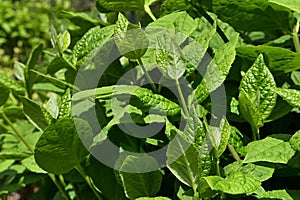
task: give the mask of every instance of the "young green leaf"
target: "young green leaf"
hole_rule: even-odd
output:
[[[59,34],[57,38],[57,42],[58,46],[61,51],[61,53],[62,55],[64,51],[67,50],[67,49],[69,46],[71,42],[71,38],[70,34],[67,30],[65,31],[64,32]]]
[[[282,163],[286,164],[293,156],[295,153],[295,149],[294,151],[289,143],[290,142],[275,137],[269,136],[261,140],[255,141],[252,142],[247,145],[247,154],[243,162],[246,163],[251,163],[255,162],[264,161],[274,163]]]
[[[274,91],[280,96],[288,103],[292,106],[295,107],[300,108],[300,91],[298,90],[293,89],[279,88],[275,88]]]
[[[297,131],[290,139],[289,141],[293,149],[298,150],[296,151],[300,151],[300,131]]]
[[[152,167],[157,165],[157,169],[158,167],[156,160],[150,157],[140,157],[128,156],[124,161],[119,172],[121,177],[122,182],[125,192],[126,196],[131,199],[135,199],[139,197],[150,196],[155,196],[159,190],[161,186],[162,176],[159,171],[155,171],[143,173],[139,173],[138,168],[143,167],[143,170],[151,169]],[[130,173],[125,171],[132,171],[136,169],[138,171],[135,173]]]
[[[80,66],[84,61],[86,59],[90,56],[102,45],[112,37],[114,29],[114,25],[113,25],[102,28],[98,26],[97,26],[89,30],[75,45],[73,49],[73,62],[75,63],[77,62],[76,66]]]
[[[35,148],[35,159],[40,167],[48,172],[56,174],[61,174],[66,173],[70,171],[75,167],[80,164],[84,157],[88,155],[88,151],[86,149],[83,145],[78,133],[79,131],[81,136],[85,138],[85,144],[91,144],[92,138],[92,131],[88,123],[80,119],[69,119],[65,118],[56,122],[52,124],[45,130],[43,134],[38,141]]]
[[[69,88],[65,91],[64,95],[62,95],[60,104],[59,109],[59,117],[60,119],[65,118],[71,117],[72,108],[71,101],[71,91]]]
[[[276,103],[276,99],[277,95],[271,88],[275,87],[276,85],[275,81],[272,74],[267,67],[264,62],[263,56],[259,54],[259,56],[255,62],[248,70],[244,75],[241,81],[239,89],[240,93],[239,94],[240,105],[241,111],[246,120],[253,126],[260,127],[262,122],[267,119],[271,113]]]
[[[145,33],[144,32],[138,25],[131,24],[123,14],[119,13],[118,18],[114,31],[114,38],[117,46],[121,54],[130,59],[137,59],[141,57],[146,53],[148,45],[148,40]]]

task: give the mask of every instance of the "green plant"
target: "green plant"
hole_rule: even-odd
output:
[[[37,45],[31,52],[25,64],[19,63],[15,66],[15,75],[18,81],[0,71],[0,103],[1,107],[0,136],[0,195],[4,196],[29,184],[37,183],[39,189],[31,199],[167,199],[300,199],[299,175],[300,171],[300,128],[298,123],[300,103],[299,78],[300,61],[299,42],[299,1],[263,0],[248,1],[226,0],[199,1],[189,0],[167,0],[162,3],[150,0],[129,2],[124,0],[113,1],[97,0],[96,8],[106,16],[106,21],[98,20],[82,13],[64,12],[64,16],[76,25],[84,25],[82,29],[77,28],[59,32],[52,28],[51,39],[55,51],[48,49],[49,57],[47,68],[41,68],[37,62],[43,53],[43,45]],[[158,155],[166,162],[161,162],[153,154],[164,147],[168,148]],[[110,142],[117,147],[114,151],[106,151]],[[160,127],[155,135],[150,135],[146,131]],[[140,24],[132,24],[133,20],[140,20]],[[152,13],[158,6],[161,11]]]

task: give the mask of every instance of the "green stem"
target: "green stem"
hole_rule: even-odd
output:
[[[231,154],[234,159],[238,161],[241,160],[238,154],[235,149],[231,144],[227,144],[227,147]]]
[[[252,135],[254,141],[261,139],[260,138],[259,132],[259,128],[255,127],[256,126],[251,125]]]
[[[145,12],[148,14],[153,21],[156,21],[156,18],[152,12],[149,6],[150,5],[145,4],[144,7]]]
[[[155,93],[159,92],[158,91],[154,83],[154,82],[151,77],[150,74],[149,74],[144,66],[142,61],[141,58],[137,58],[139,59],[137,60],[139,65],[140,65],[146,76],[148,80],[149,81],[152,88]]]
[[[184,112],[183,112],[185,116],[185,117],[189,117],[189,113],[187,105],[185,99],[183,95],[182,90],[180,86],[180,84],[177,78],[174,80],[176,81],[176,85],[179,95],[183,108]]]
[[[56,186],[62,195],[63,198],[67,200],[71,200],[71,199],[64,189],[63,183],[59,180],[57,180],[54,174],[52,174],[48,173],[48,175],[53,182]]]
[[[34,150],[30,145],[25,139],[21,133],[17,130],[9,119],[3,111],[1,113],[3,118],[5,121],[11,128],[15,134],[16,137],[19,138],[22,143],[30,150],[32,154],[34,154]]]
[[[90,179],[85,172],[83,168],[79,165],[77,165],[76,168],[79,173],[80,173],[87,183],[97,198],[97,199],[102,200],[104,200],[104,196],[103,198],[99,192],[98,194],[98,192],[93,185]]]
[[[298,19],[295,26],[294,25],[292,36],[293,34],[293,41],[295,48],[296,52],[299,53],[300,53],[300,44],[298,32],[299,32],[300,23],[300,19]]]

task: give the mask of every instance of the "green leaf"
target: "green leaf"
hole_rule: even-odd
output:
[[[80,119],[62,119],[49,126],[44,132],[37,143],[35,149],[35,159],[40,167],[48,172],[55,174],[61,174],[66,173],[70,171],[75,167],[80,164],[84,157],[88,155],[88,151],[86,149],[82,144],[81,138],[85,139],[85,144],[91,144],[92,138],[92,131],[88,123]],[[81,139],[78,134],[80,132]]]
[[[220,191],[225,193],[237,195],[235,194],[242,194],[249,193],[253,192],[260,187],[261,183],[253,177],[249,175],[245,175],[244,173],[240,172],[236,172],[229,175],[229,176],[224,179],[218,176],[212,176],[202,177],[200,181],[200,185],[203,184],[203,185],[207,184],[212,190]]]
[[[113,25],[102,28],[98,26],[95,27],[90,29],[75,45],[73,49],[73,58],[74,62],[77,62],[76,66],[80,66],[84,61],[86,59],[96,52],[96,50],[112,37],[114,29],[114,25]]]
[[[26,70],[24,71],[29,72],[31,68],[32,69],[33,69],[37,62],[41,54],[42,54],[43,46],[44,45],[40,44],[38,45],[32,49],[32,50],[27,61],[26,66]]]
[[[141,197],[136,199],[137,200],[172,200],[166,197]]]
[[[9,97],[10,92],[9,88],[8,88],[2,84],[0,82],[0,92],[1,90],[0,97],[0,107],[4,104],[5,104]]]
[[[292,106],[295,107],[300,108],[300,92],[299,90],[291,89],[279,88],[275,88],[274,91],[280,96],[288,103]]]
[[[268,136],[264,139],[252,142],[247,145],[247,154],[243,162],[246,163],[251,163],[255,162],[264,161],[274,163],[282,163],[286,164],[293,156],[295,154],[295,150],[292,149],[291,145],[287,141],[277,138]]]
[[[60,119],[65,118],[71,117],[72,108],[71,95],[71,90],[68,88],[65,92],[61,97],[61,101],[59,107],[59,117]]]
[[[159,168],[157,163],[155,159],[150,157],[140,157],[128,156],[124,161],[119,172],[121,177],[122,182],[125,192],[126,196],[131,199],[135,199],[139,197],[150,196],[155,196],[160,189],[161,185],[162,177],[161,173],[159,171],[155,171],[143,173],[140,173],[139,169],[142,167],[146,172],[148,169],[152,169],[154,165]],[[125,171],[133,171],[136,170],[136,173],[129,173]]]
[[[175,11],[181,11],[188,10],[190,6],[186,4],[186,1],[184,0],[166,0],[166,2],[165,0],[161,6],[160,10],[161,16],[163,16],[171,13],[175,13]]]
[[[20,95],[24,95],[25,91],[24,87],[17,82],[13,79],[10,77],[9,77],[5,74],[0,72],[0,84],[1,84],[8,88],[13,92]]]
[[[246,175],[250,175],[254,177],[255,179],[260,181],[262,182],[271,178],[275,170],[274,168],[258,165],[250,163],[243,166],[243,162],[241,161],[237,161],[235,162],[230,164],[224,167],[225,174],[228,175],[229,175],[238,171],[241,172],[242,172]]]
[[[119,13],[117,22],[116,23],[114,31],[114,37],[115,41],[120,53],[126,57],[130,59],[137,59],[141,57],[146,53],[148,45],[148,40],[145,33],[144,32],[138,25],[131,24],[123,14]]]
[[[218,15],[221,20],[228,23],[233,26],[236,30],[249,32],[254,31],[263,31],[270,32],[278,30],[288,31],[291,30],[293,20],[292,13],[281,7],[279,7],[273,4],[269,4],[266,0],[256,0],[249,2],[238,0],[226,1],[228,0],[213,0],[212,3],[214,13]]]
[[[160,38],[157,38],[156,57],[156,61],[158,64],[158,68],[165,77],[168,77],[172,79],[177,80],[184,74],[185,70],[185,64],[183,59],[182,56],[183,55],[180,48],[175,39],[173,36],[169,35],[166,37],[164,36]]]
[[[240,105],[241,111],[246,120],[253,126],[259,127],[261,125],[261,121],[265,120],[268,118],[276,104],[276,99],[277,95],[273,92],[272,88],[276,86],[276,84],[272,74],[268,69],[264,62],[263,56],[259,54],[259,56],[255,62],[248,70],[244,75],[240,83],[239,91],[240,91],[239,95]]]
[[[75,87],[73,85],[67,82],[51,76],[47,74],[48,75],[46,75],[34,70],[32,70],[30,71],[44,78],[55,86],[62,89],[65,89],[69,87],[71,88]]]
[[[96,9],[97,7],[98,11],[106,13],[107,12],[112,12],[110,11],[119,12],[138,11],[140,11],[144,10],[144,0],[138,0],[134,1],[126,0],[97,0],[96,5]]]
[[[65,31],[64,32],[59,34],[57,38],[57,43],[61,51],[61,55],[65,50],[67,50],[71,42],[71,38],[70,34],[67,30]]]
[[[259,199],[272,199],[291,200],[296,200],[300,195],[300,191],[298,190],[272,190],[274,191],[269,191],[261,193],[255,196]]]
[[[278,5],[285,7],[293,11],[300,13],[300,4],[299,0],[268,0],[268,2],[277,4]]]
[[[197,186],[199,178],[199,169],[198,162],[199,150],[191,144],[187,143],[180,135],[176,135],[172,140],[168,147],[167,154],[167,166],[171,172],[175,175],[175,177],[183,183],[193,188],[197,188]]]
[[[23,110],[26,116],[31,123],[37,128],[41,131],[45,130],[48,126],[49,125],[48,122],[45,117],[44,113],[45,111],[40,105],[29,99],[24,97],[20,98],[23,104]]]
[[[292,146],[292,148],[298,151],[300,151],[300,131],[297,131],[290,139],[289,141],[291,146]]]
[[[92,156],[90,156],[88,160],[89,165],[88,165],[87,169],[87,173],[95,185],[101,192],[104,197],[110,200],[117,200],[124,199],[125,197],[124,191],[123,189],[116,179],[114,169],[111,168],[105,165],[97,160]]]
[[[25,76],[24,71],[26,67],[23,63],[16,61],[14,64],[14,74],[18,80],[24,81],[25,79],[24,74]]]
[[[61,11],[60,15],[65,18],[70,20],[72,23],[80,27],[81,29],[86,30],[87,30],[97,25],[105,25],[105,23],[98,19],[93,18],[89,15],[87,13],[81,12],[63,11]]]
[[[231,131],[231,127],[230,125],[225,117],[223,117],[220,123],[220,132],[221,136],[220,143],[217,149],[217,156],[220,157],[226,149],[227,147],[228,142],[230,137]]]
[[[40,168],[36,162],[33,155],[29,157],[22,160],[21,163],[30,171],[36,173],[41,173],[46,174],[47,172]]]
[[[235,47],[237,42],[238,36],[239,35],[237,35],[234,40],[232,40],[222,46],[218,49],[216,50],[214,58],[213,58],[208,66],[207,70],[199,86],[195,89],[195,93],[196,97],[200,103],[208,97],[210,92],[211,92],[217,89],[225,80],[228,74],[232,64],[235,58]],[[206,88],[208,89],[203,89]]]
[[[268,46],[264,45],[256,46],[251,46],[247,45],[249,46],[242,46],[237,48],[236,50],[239,57],[243,58],[243,62],[250,65],[256,60],[259,55],[259,54],[263,54],[266,61],[269,61],[267,62],[269,69],[273,72],[282,72],[286,73],[298,70],[300,65],[300,55],[297,53],[290,50],[284,48]]]

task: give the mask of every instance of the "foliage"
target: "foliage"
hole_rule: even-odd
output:
[[[299,123],[300,93],[300,81],[299,5],[299,0],[255,0],[251,1],[231,0],[196,1],[192,0],[139,1],[115,0],[97,0],[95,5],[101,17],[97,19],[86,14],[67,11],[61,12],[61,17],[70,21],[68,29],[60,30],[52,26],[49,37],[44,29],[36,35],[39,20],[43,21],[47,14],[38,13],[38,18],[28,16],[8,21],[15,13],[25,15],[32,9],[31,4],[21,6],[24,2],[13,3],[6,1],[0,2],[5,23],[0,23],[1,47],[13,45],[15,40],[25,41],[33,47],[24,61],[15,62],[13,74],[7,73],[6,67],[0,69],[0,198],[33,185],[39,188],[29,199],[141,199],[149,200],[179,199],[300,199],[300,127]],[[163,162],[152,155],[158,150]],[[115,145],[113,151],[105,151],[110,144]],[[53,49],[41,44],[51,42]],[[43,7],[44,11],[50,12],[50,7]],[[14,5],[18,11],[10,10]],[[151,135],[151,131],[156,131],[156,135]],[[43,6],[36,2],[35,6]]]

